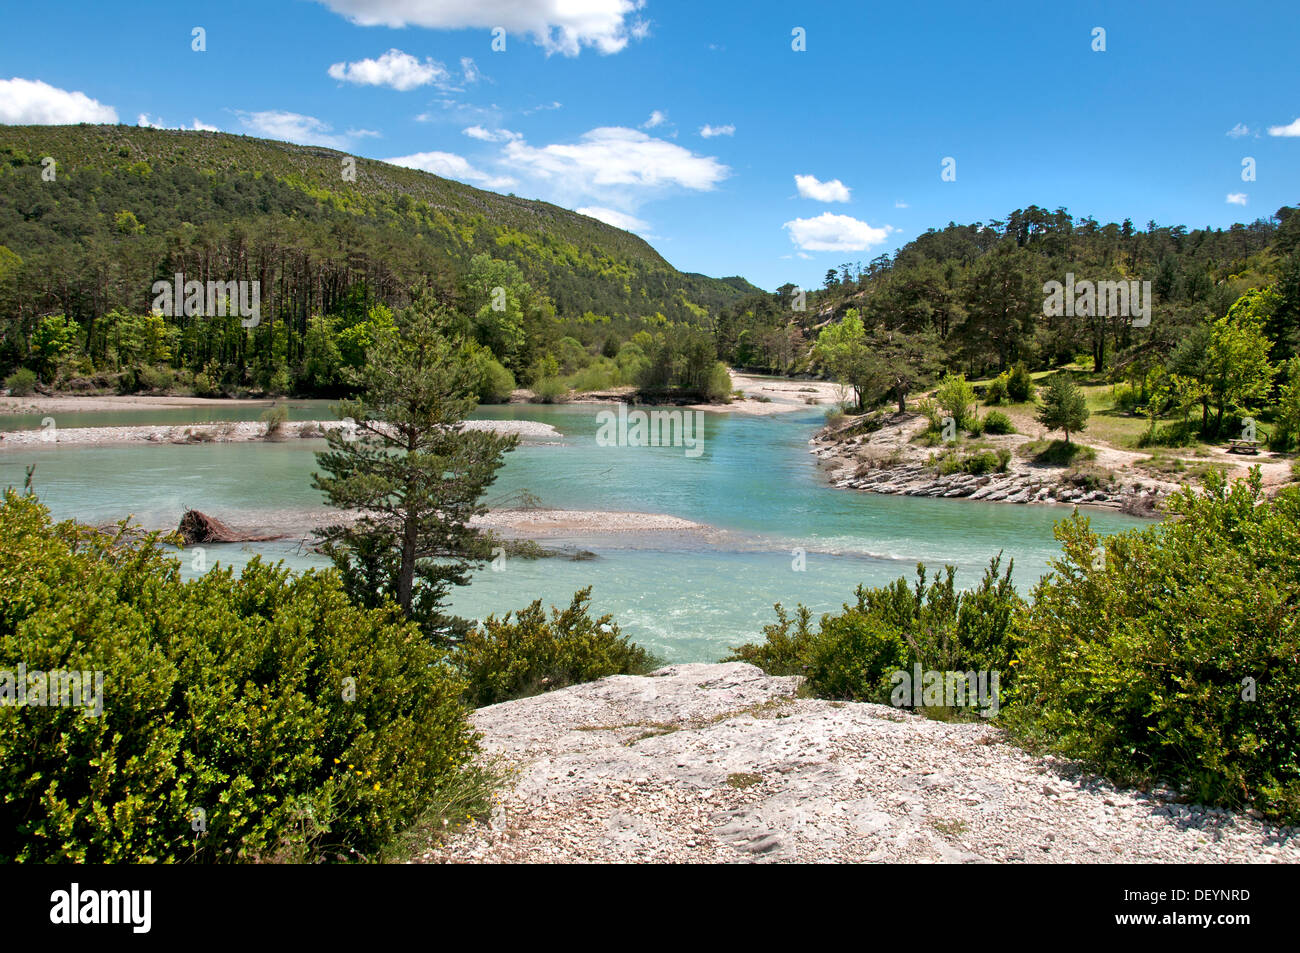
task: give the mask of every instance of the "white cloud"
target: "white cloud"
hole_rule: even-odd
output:
[[[699,191],[712,190],[731,170],[714,158],[698,155],[673,143],[651,137],[640,131],[621,127],[601,127],[587,132],[575,143],[534,147],[521,140],[511,141],[504,149],[503,158],[512,169],[590,195],[612,187],[647,189],[676,186]]]
[[[574,209],[579,214],[589,216],[617,228],[632,232],[643,233],[648,232],[650,228],[648,223],[632,215],[608,208],[590,206]]]
[[[733,136],[735,132],[735,126],[731,124],[716,126],[717,127],[706,124],[700,128],[699,133],[703,138],[711,138],[721,136]]]
[[[377,59],[364,59],[349,63],[341,62],[330,65],[328,75],[339,81],[357,85],[386,86],[399,91],[406,91],[437,82],[445,82],[450,78],[450,74],[444,65],[427,57],[424,62],[396,48],[388,50]]]
[[[147,113],[140,113],[137,120],[137,125],[142,127],[149,128],[163,129],[170,128],[186,130],[207,131],[216,132],[220,130],[216,127],[206,124],[195,118],[190,126],[167,126],[163,119],[150,117]]]
[[[902,200],[895,200],[894,207],[898,209],[906,209],[910,207],[908,203]]]
[[[851,190],[838,179],[822,182],[812,175],[799,175],[794,176],[799,196],[823,202],[849,202]]]
[[[332,10],[363,26],[383,26],[399,28],[409,25],[443,30],[504,28],[510,35],[530,37],[549,52],[576,57],[583,47],[591,47],[604,54],[617,53],[627,46],[630,37],[641,39],[649,26],[639,19],[628,23],[629,16],[644,5],[644,0],[478,0],[470,4],[460,0],[317,0]]]
[[[1225,134],[1228,136],[1234,138],[1238,138],[1246,136],[1250,134],[1250,128],[1245,124],[1239,122]]]
[[[826,212],[814,218],[800,218],[784,223],[782,227],[788,230],[792,241],[801,249],[812,251],[861,251],[883,243],[894,229],[890,226],[879,228],[849,216]]]
[[[1267,130],[1270,136],[1281,137],[1300,137],[1300,118],[1298,118],[1288,125],[1271,127]]]
[[[640,127],[644,129],[651,129],[664,124],[667,120],[667,114],[660,110],[654,110],[647,121]]]
[[[480,125],[475,125],[462,130],[463,134],[474,139],[487,142],[506,142],[521,139],[522,134],[504,129],[489,130]]]
[[[452,153],[434,151],[414,154],[408,156],[385,159],[386,163],[429,172],[447,178],[495,189],[509,188],[517,183],[513,178],[496,176],[478,169],[463,157]]]
[[[281,110],[250,112],[235,110],[242,124],[253,132],[270,138],[308,145],[316,145],[347,151],[351,140],[362,137],[379,136],[377,132],[366,130],[351,130],[342,134],[333,133],[331,126],[318,118]]]
[[[114,108],[103,104],[79,91],[71,92],[57,88],[39,80],[28,80],[15,77],[8,80],[0,80],[0,124],[16,124],[57,125],[83,123],[118,123],[118,116]]]
[[[1248,197],[1246,193],[1229,193],[1226,197],[1226,203],[1243,206],[1247,205]]]

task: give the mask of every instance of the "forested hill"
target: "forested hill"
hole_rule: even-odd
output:
[[[0,280],[0,307],[5,318],[29,322],[34,315],[56,311],[84,323],[115,307],[145,311],[154,279],[181,270],[201,280],[261,279],[265,307],[284,318],[301,321],[309,314],[337,312],[339,300],[353,296],[395,301],[425,275],[452,293],[471,258],[480,253],[515,262],[534,287],[547,293],[558,315],[662,316],[688,322],[758,289],[741,278],[719,279],[678,272],[640,237],[548,203],[488,192],[423,172],[356,157],[354,181],[344,173],[347,153],[228,134],[107,125],[0,127]],[[42,175],[53,158],[53,182]]]
[[[823,287],[806,293],[802,312],[792,305],[800,298],[792,284],[774,294],[752,296],[725,309],[715,324],[719,356],[739,366],[782,373],[807,368],[819,330],[853,312],[868,330],[877,350],[883,337],[926,336],[936,364],[978,377],[1022,362],[1034,369],[1056,367],[1088,355],[1098,371],[1131,364],[1135,372],[1172,354],[1191,335],[1222,316],[1248,291],[1270,289],[1264,324],[1277,361],[1300,350],[1300,209],[1285,205],[1269,217],[1224,228],[1190,229],[1180,225],[1109,223],[1032,205],[989,223],[955,224],[925,232],[895,252],[867,262],[846,263],[828,272]],[[1149,281],[1151,314],[1136,326],[1127,317],[1094,312],[1092,318],[1068,314],[1044,317],[1044,284],[1071,282],[1072,277],[1088,282]],[[881,359],[898,362],[896,353]]]

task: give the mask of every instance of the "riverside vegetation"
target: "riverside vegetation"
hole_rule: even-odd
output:
[[[485,483],[474,476],[460,502],[440,513],[420,488],[429,458],[489,474],[505,446],[483,442],[457,425],[473,404],[467,359],[435,307],[416,306],[373,345],[393,388],[372,381],[357,409],[379,444],[344,454],[339,437],[325,453],[333,502],[391,516],[335,537],[337,569],[298,574],[254,560],[237,576],[221,567],[187,583],[157,537],[57,524],[31,495],[9,490],[0,509],[0,658],[32,669],[105,671],[104,712],[95,719],[74,708],[0,706],[1,858],[16,860],[238,860],[381,859],[461,818],[485,813],[497,777],[481,761],[466,717],[470,708],[608,675],[646,672],[655,663],[606,617],[591,619],[587,589],[548,619],[539,602],[475,628],[430,611],[457,574],[435,570],[439,553],[467,565],[485,556],[466,522]],[[737,656],[773,672],[803,675],[809,691],[835,699],[888,701],[888,677],[896,669],[1001,671],[1008,693],[1000,719],[1022,742],[1078,757],[1117,778],[1139,782],[1169,779],[1212,804],[1252,805],[1278,820],[1300,819],[1300,735],[1293,717],[1300,688],[1300,628],[1291,597],[1300,587],[1300,489],[1264,500],[1258,478],[1230,485],[1212,474],[1203,493],[1185,490],[1170,503],[1171,520],[1100,540],[1078,514],[1057,526],[1063,557],[1024,601],[996,559],[975,589],[957,592],[951,572],[858,593],[856,604],[814,626],[802,607],[794,623],[781,608],[763,643],[739,648]],[[409,529],[417,538],[412,574],[403,555]],[[434,448],[415,439],[426,423],[437,431]],[[441,385],[402,389],[400,382],[436,379]],[[338,493],[351,480],[366,494]]]
[[[727,398],[730,388],[702,319],[756,288],[740,278],[716,279],[678,272],[639,237],[554,205],[486,192],[426,173],[327,150],[229,135],[117,126],[4,126],[0,132],[0,374],[15,395],[42,386],[68,392],[178,392],[200,396],[251,395],[341,396],[351,393],[347,370],[360,368],[371,339],[420,294],[429,294],[462,317],[474,359],[477,397],[499,403],[525,384],[542,400],[562,399],[569,391],[639,386],[658,397]],[[152,283],[178,273],[198,282],[259,282],[260,320],[246,328],[236,314],[168,315],[151,313]],[[57,162],[54,182],[41,178],[46,155]],[[344,159],[355,161],[355,176],[342,175]]]
[[[486,811],[497,776],[481,758],[467,718],[472,707],[655,665],[608,617],[592,619],[587,589],[548,617],[539,602],[478,627],[446,615],[443,595],[486,558],[485,539],[466,526],[509,445],[476,437],[461,426],[467,411],[526,382],[540,400],[627,384],[663,399],[724,398],[719,361],[785,373],[824,370],[851,386],[855,411],[931,389],[968,434],[1005,430],[1042,375],[1067,367],[1108,378],[1151,445],[1222,437],[1256,413],[1276,449],[1295,446],[1300,216],[1293,211],[1224,232],[1103,224],[1033,208],[989,226],[948,226],[857,272],[844,267],[797,312],[792,285],[765,296],[740,281],[677,274],[639,239],[567,212],[359,159],[356,183],[338,179],[340,154],[226,136],[114,127],[7,127],[0,132],[0,221],[14,246],[0,248],[0,356],[12,393],[42,388],[327,394],[348,397],[366,434],[355,447],[332,431],[318,484],[333,504],[370,518],[322,530],[336,566],[297,574],[255,559],[238,574],[219,567],[187,583],[162,537],[55,522],[32,494],[8,490],[0,507],[0,661],[5,669],[104,671],[104,710],[0,705],[0,861],[370,860],[401,856],[402,844]],[[1300,822],[1300,621],[1300,488],[1266,496],[1258,476],[1231,483],[1209,470],[1202,490],[1174,493],[1164,523],[1099,540],[1077,513],[1057,526],[1063,555],[1025,599],[996,559],[976,588],[958,592],[950,570],[859,592],[840,614],[786,613],[736,655],[773,672],[803,675],[808,691],[830,698],[886,703],[893,669],[1000,671],[1007,694],[997,721],[1023,744],[1058,751],[1126,782],[1174,781],[1195,798]],[[1065,269],[1102,276],[1154,269],[1157,301],[1149,329],[1114,320],[1041,322],[1041,279]],[[221,276],[265,282],[266,321],[245,329],[237,318],[169,319],[146,311],[155,272]],[[1070,380],[1047,381],[1041,422],[1073,437],[1088,420]],[[1008,463],[995,453],[937,463],[974,475]],[[43,154],[62,157],[57,189],[38,178]],[[975,414],[976,396],[1003,411]]]

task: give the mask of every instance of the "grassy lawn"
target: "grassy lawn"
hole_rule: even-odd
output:
[[[1085,431],[1080,434],[1081,439],[1101,442],[1120,449],[1139,450],[1139,438],[1146,432],[1149,422],[1144,414],[1120,410],[1115,405],[1115,385],[1105,380],[1103,375],[1095,375],[1077,365],[1069,365],[1064,369],[1072,372],[1084,395],[1090,414]],[[1027,402],[1002,404],[988,409],[980,404],[982,413],[992,409],[999,409],[1017,419],[1020,432],[1033,435],[1040,433],[1042,428],[1034,419],[1038,411],[1038,405],[1032,400]],[[1185,455],[1202,453],[1204,447],[1215,447],[1217,443],[1209,442],[1178,449],[1172,452]],[[1040,381],[1055,371],[1042,371],[1031,374],[1035,381]],[[1020,425],[1025,417],[1029,421],[1025,426]],[[988,380],[976,383],[987,384]]]

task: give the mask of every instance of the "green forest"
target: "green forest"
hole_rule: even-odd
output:
[[[328,150],[222,134],[127,126],[0,126],[0,369],[16,394],[39,384],[63,391],[192,391],[201,396],[263,394],[331,395],[346,389],[344,369],[357,364],[373,331],[425,290],[472,320],[484,353],[482,399],[500,399],[503,386],[577,374],[602,357],[579,385],[633,383],[667,338],[671,365],[689,345],[677,336],[756,288],[740,278],[716,279],[678,272],[639,237],[547,203],[486,192],[432,175]],[[260,320],[248,327],[230,314],[154,315],[154,282],[172,282],[177,273],[187,281],[260,283]],[[619,346],[644,329],[643,343],[615,364]],[[670,378],[700,376],[695,370],[678,368]]]
[[[1219,436],[1249,415],[1278,421],[1270,437],[1282,450],[1294,446],[1300,421],[1300,366],[1294,361],[1300,341],[1300,214],[1288,205],[1269,218],[1225,229],[1107,223],[1029,205],[997,221],[931,229],[892,255],[829,270],[822,288],[805,292],[788,283],[772,295],[754,295],[723,309],[714,328],[720,357],[734,366],[779,374],[828,373],[855,390],[860,410],[891,399],[905,410],[907,393],[924,391],[949,372],[1004,390],[1010,375],[1072,367],[1117,387],[1124,410],[1149,416],[1154,442],[1181,443],[1196,435]],[[1069,277],[1095,282],[1151,282],[1148,322],[1110,313],[1044,315],[1045,284]]]

